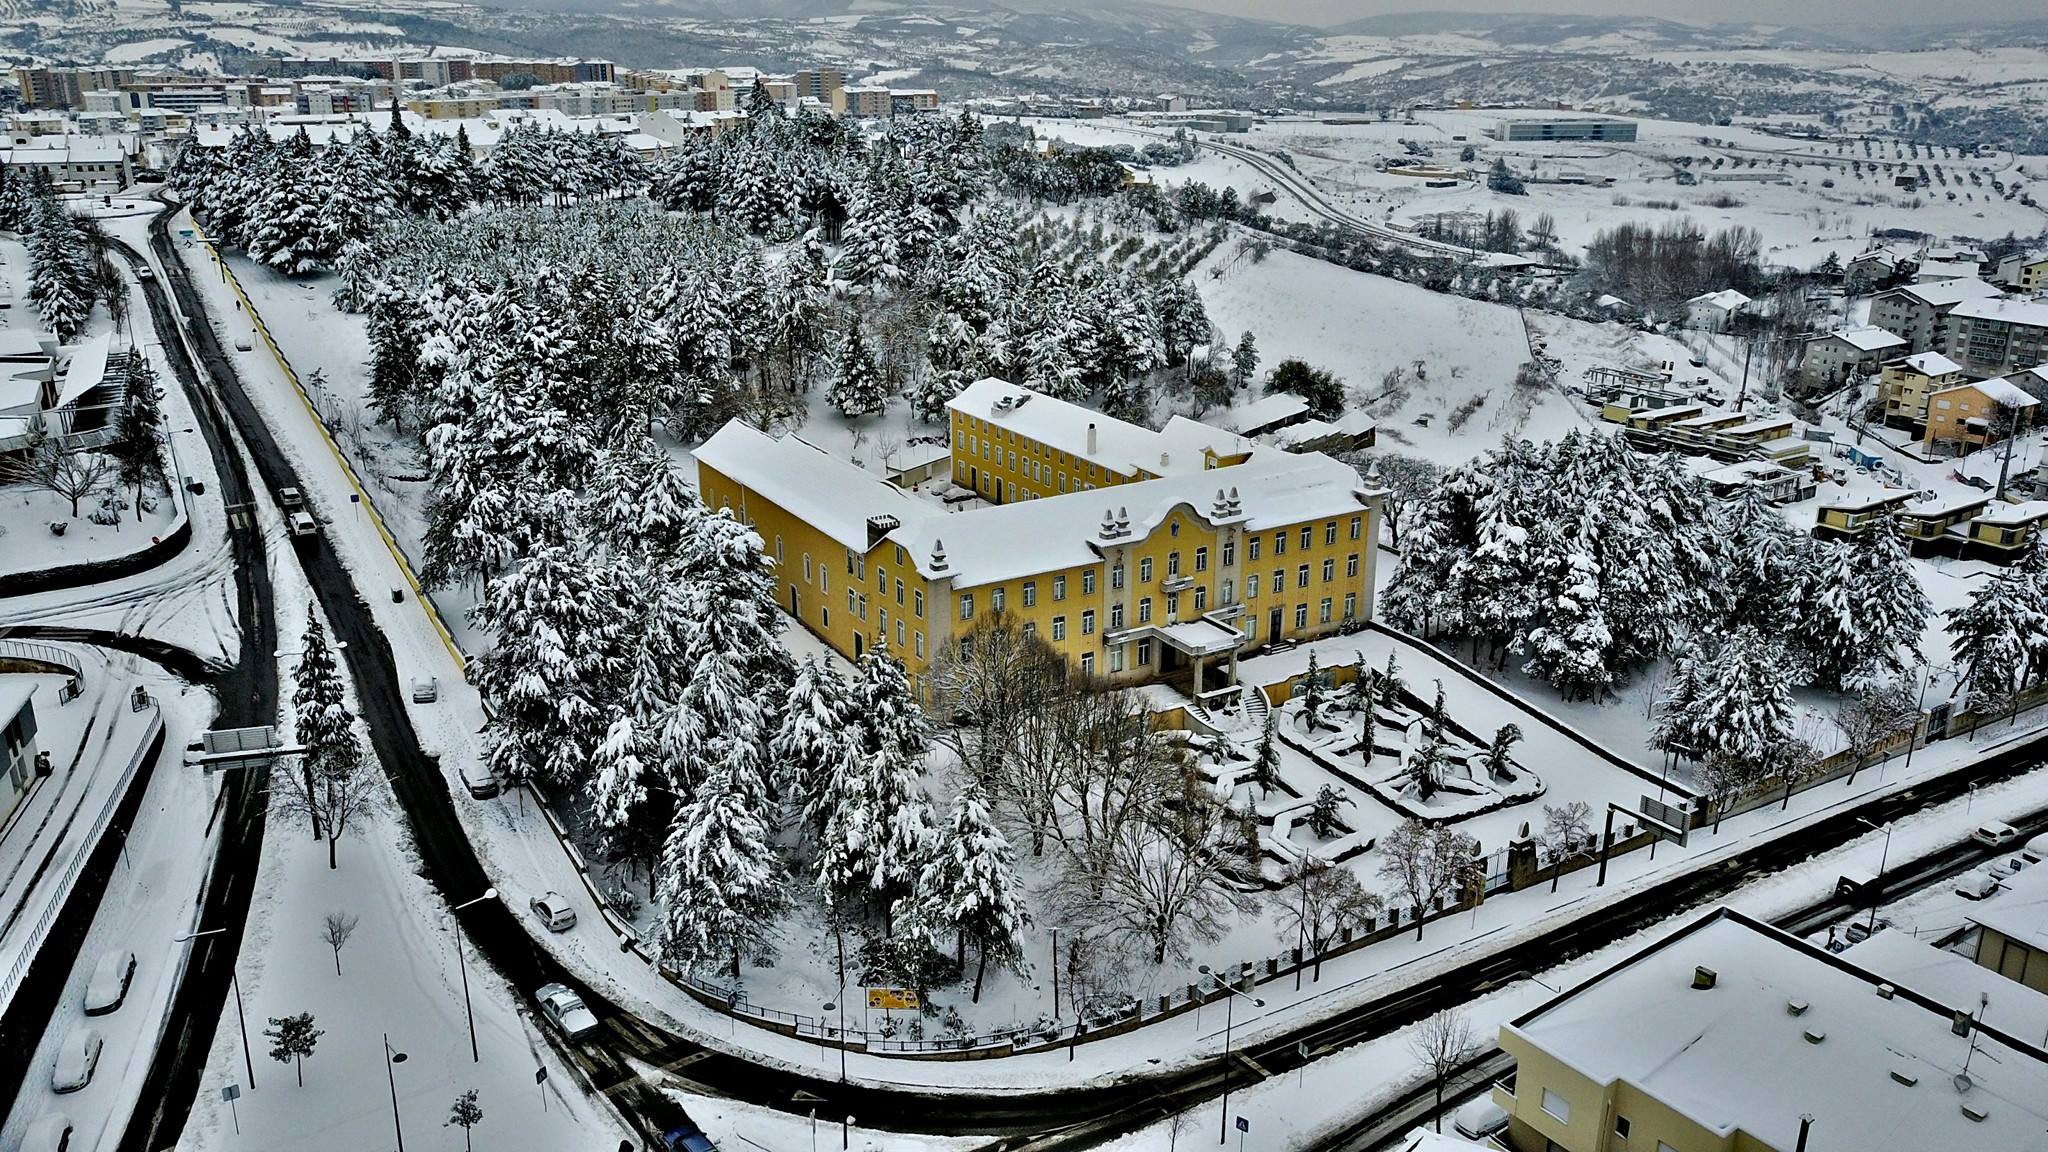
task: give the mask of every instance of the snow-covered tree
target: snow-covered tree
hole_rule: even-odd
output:
[[[95,278],[92,274],[92,260],[84,238],[71,216],[52,195],[39,198],[34,213],[34,231],[27,241],[29,264],[29,295],[41,320],[62,343],[73,340],[85,324],[93,308]]]
[[[821,837],[830,818],[836,786],[846,774],[856,771],[860,752],[859,717],[847,683],[831,666],[810,656],[797,667],[780,712],[780,723],[770,747],[778,788],[787,803],[797,811],[811,838]]]
[[[978,1003],[989,960],[1022,972],[1024,933],[1032,922],[1025,894],[1013,868],[1014,853],[1010,843],[994,823],[978,787],[970,783],[956,795],[949,818],[933,838],[931,854],[922,867],[914,894],[908,898],[913,918],[931,932],[943,926],[955,933],[957,958],[964,962],[965,945],[972,939],[978,954],[972,1000]]]
[[[868,347],[857,316],[851,323],[837,353],[837,364],[827,399],[844,417],[853,418],[879,414],[886,408],[887,392],[881,371]]]
[[[666,959],[685,968],[706,969],[717,964],[737,978],[743,952],[762,948],[772,924],[788,903],[787,885],[759,809],[758,798],[721,767],[699,783],[688,803],[681,809],[664,854],[656,890],[664,909],[662,948]]]
[[[2000,707],[2039,678],[2048,667],[2040,662],[2048,639],[2048,600],[2035,576],[2016,565],[1997,572],[1974,590],[1968,602],[1945,612],[1945,627],[1971,709],[1984,712]]]
[[[1251,330],[1246,329],[1232,351],[1231,357],[1230,382],[1233,389],[1241,390],[1250,388],[1256,379],[1259,359],[1255,337]]]
[[[117,465],[122,482],[133,487],[138,521],[143,518],[143,489],[147,483],[164,481],[162,391],[146,356],[139,352],[132,352],[124,359],[125,397],[114,418],[115,439],[108,451]]]

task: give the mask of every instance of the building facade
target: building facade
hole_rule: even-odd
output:
[[[33,704],[34,682],[22,677],[10,677],[0,684],[0,724],[4,724],[4,738],[0,738],[0,825],[4,825],[30,787],[36,770],[38,728]]]
[[[1960,454],[1997,442],[2032,427],[2037,400],[2002,377],[1978,382],[1957,383],[1933,391],[1929,396],[1923,442],[1928,449]]]
[[[1486,131],[1489,137],[1504,142],[1579,141],[1633,142],[1638,138],[1636,121],[1603,117],[1569,117],[1565,118],[1515,118],[1502,120]]]
[[[1957,305],[1966,301],[2000,295],[1998,287],[1973,277],[1938,282],[1904,285],[1879,293],[1873,298],[1869,320],[1871,324],[1896,334],[1905,340],[1907,353],[1945,350],[1948,343],[1947,318]]]
[[[1965,379],[1960,367],[1939,352],[1923,352],[1886,363],[1880,371],[1880,384],[1885,406],[1885,421],[1893,426],[1918,426],[1926,422],[1930,396],[1935,392],[1961,382]]]
[[[1811,385],[1823,386],[1839,384],[1876,373],[1881,363],[1906,353],[1906,341],[1894,333],[1873,325],[1842,329],[1810,339],[1803,350],[1801,373],[1804,380]]]
[[[2005,376],[2048,363],[2048,300],[2004,298],[1988,298],[1961,303],[1950,313],[1948,356],[1976,376]]]

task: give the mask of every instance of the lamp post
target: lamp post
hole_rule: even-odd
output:
[[[382,1042],[393,1113],[394,1129],[397,1145],[397,1152],[404,1152],[404,1148],[398,1101],[396,1093],[393,1066],[405,1062],[408,1058],[406,1053],[394,1050],[389,1043],[388,1034],[383,1034]]]
[[[498,894],[493,886],[478,897],[453,907],[451,914],[451,926],[454,933],[470,1040],[472,1049],[473,1063],[480,1062],[472,1005],[466,975],[466,966],[459,917],[452,915],[479,903],[496,899]]]
[[[1054,925],[1050,927],[1051,935],[1052,1001],[1053,1015],[1056,1021],[1060,1015],[1059,973],[1060,969],[1059,940],[1060,926]]]
[[[843,1003],[843,986],[840,1001],[828,1002],[822,1006],[825,1012],[837,1011],[839,1023],[838,1030],[838,1044],[840,1069],[839,1078],[841,1085],[846,1084],[846,1056],[845,1025]]]
[[[1859,816],[1856,820],[1875,831],[1881,831],[1885,837],[1881,855],[1880,865],[1875,883],[1880,892],[1874,894],[1867,928],[1868,932],[1874,934],[1877,909],[1877,901],[1882,889],[1882,876],[1888,861],[1889,842],[1892,834],[1892,825],[1888,822],[1881,827]]]
[[[1230,1071],[1229,1064],[1234,1013],[1234,998],[1245,996],[1212,971],[1208,965],[1200,965],[1197,971],[1213,980],[1217,986],[1226,992],[1226,1036],[1224,1052],[1222,1110],[1219,1119],[1219,1144],[1227,1142],[1229,1125]],[[1243,997],[1251,1000],[1255,1007],[1263,1007],[1265,1003],[1262,999]]]
[[[245,1068],[250,1090],[254,1091],[253,1062],[249,1046],[242,997],[240,992],[238,971],[231,958],[230,963],[231,980],[236,1004],[239,1030],[245,1059]],[[197,931],[175,938],[173,942],[187,942],[203,937],[210,937],[222,933],[225,929],[216,928]]]

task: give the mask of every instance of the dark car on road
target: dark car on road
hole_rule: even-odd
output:
[[[717,1152],[716,1146],[695,1123],[686,1120],[678,1126],[666,1130],[662,1136],[664,1152]]]

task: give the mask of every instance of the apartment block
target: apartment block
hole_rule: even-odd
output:
[[[1945,350],[1948,344],[1947,316],[1962,302],[1999,296],[2001,289],[1974,277],[1904,285],[1879,293],[1873,298],[1869,320],[1871,324],[1896,334],[1906,341],[1906,351],[1913,353]]]
[[[2002,297],[1965,301],[1950,312],[1948,356],[1972,374],[1982,376],[2005,376],[2048,362],[2048,300]]]

